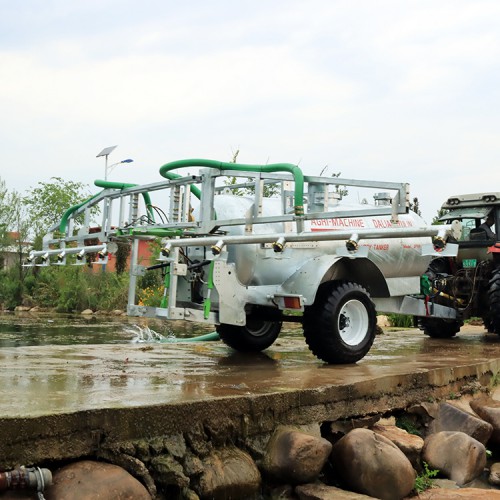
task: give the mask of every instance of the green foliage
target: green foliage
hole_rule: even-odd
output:
[[[413,315],[395,314],[393,313],[388,315],[390,321],[392,326],[394,327],[401,328],[412,328],[414,325]]]
[[[117,274],[122,274],[126,269],[127,264],[127,260],[130,254],[131,250],[131,244],[126,241],[120,241],[116,243],[118,248],[116,254],[115,252],[116,262],[115,266]]]
[[[25,291],[29,296],[29,301],[42,307],[55,308],[60,312],[79,312],[85,309],[104,310],[125,309],[127,304],[128,282],[128,274],[119,275],[115,273],[92,269],[85,266],[52,266],[43,269],[36,275],[29,275],[25,281]]]
[[[440,470],[431,470],[426,462],[423,462],[424,470],[415,478],[414,488],[417,493],[420,493],[432,487],[433,486],[433,482],[432,478],[436,477]]]
[[[421,215],[421,211],[419,207],[419,202],[418,197],[414,197],[416,198],[413,198],[413,203],[410,203],[410,204],[409,208],[418,215],[422,216]]]
[[[29,190],[23,201],[28,210],[29,216],[32,222],[34,235],[38,236],[47,232],[50,227],[57,225],[67,209],[89,198],[90,196],[86,189],[86,185],[80,182],[70,181],[66,181],[59,177],[51,177],[52,182],[38,182],[38,186]]]
[[[410,434],[421,436],[421,433],[415,425],[415,424],[412,420],[407,417],[403,415],[404,416],[400,416],[396,417],[396,426],[404,430]]]
[[[441,225],[445,222],[438,220],[443,216],[450,212],[449,211],[448,209],[439,209],[437,212],[436,216],[433,219],[431,224],[434,225]]]
[[[496,386],[500,385],[500,372],[496,372],[496,373],[492,375],[490,382],[490,386],[493,387],[498,387]]]
[[[17,306],[22,304],[23,292],[23,287],[22,282],[18,279],[17,272],[15,268],[0,271],[0,304],[2,304],[4,308],[12,310]]]

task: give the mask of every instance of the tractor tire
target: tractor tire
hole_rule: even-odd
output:
[[[419,318],[419,327],[425,334],[432,338],[439,338],[441,339],[454,337],[459,331],[464,322],[455,320],[451,320],[440,318]]]
[[[488,331],[500,334],[500,268],[493,270],[492,277],[489,282],[488,294],[489,304],[488,324],[484,326],[488,327]]]
[[[376,333],[376,314],[375,307],[367,291],[360,285],[350,282],[338,282],[329,292],[319,294],[314,305],[305,310],[303,322],[305,339],[311,351],[320,359],[330,364],[344,364],[357,362],[367,354],[373,343]]]
[[[241,352],[259,352],[271,346],[278,337],[282,326],[282,322],[273,322],[257,320],[247,320],[247,324],[243,326],[224,324],[217,325],[216,330],[223,342],[234,350]]]

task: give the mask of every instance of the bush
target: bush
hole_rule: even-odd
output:
[[[37,273],[30,276],[27,282],[26,291],[30,291],[33,301],[38,305],[44,307],[55,307],[58,312],[79,312],[85,309],[100,310],[126,309],[129,278],[127,274],[120,275],[110,272],[100,272],[100,269],[94,270],[84,266],[77,266],[57,267],[53,266],[43,269]]]
[[[414,327],[414,320],[412,315],[396,314],[389,314],[388,316],[392,326],[394,327],[403,328],[410,328]]]

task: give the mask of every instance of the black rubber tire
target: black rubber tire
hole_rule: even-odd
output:
[[[278,337],[282,326],[282,322],[273,322],[257,320],[247,320],[247,324],[243,326],[224,324],[217,325],[216,330],[224,343],[235,350],[241,352],[259,352],[271,346]]]
[[[492,277],[489,282],[488,292],[489,308],[488,323],[486,326],[488,331],[500,334],[500,268],[493,270]]]
[[[419,318],[419,327],[427,336],[434,338],[452,338],[459,332],[463,322],[455,320],[451,320],[440,318]]]
[[[314,305],[305,310],[303,322],[305,340],[312,352],[320,359],[330,364],[345,364],[357,362],[367,354],[373,343],[376,333],[376,314],[375,307],[367,291],[360,285],[350,282],[338,282],[326,293],[319,293]]]

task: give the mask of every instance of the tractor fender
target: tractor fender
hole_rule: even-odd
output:
[[[388,297],[390,293],[385,277],[377,266],[367,258],[349,258],[341,256],[323,255],[308,260],[283,283],[282,289],[285,293],[303,295],[306,306],[313,304],[318,290],[322,284],[338,280],[355,282],[365,287],[370,294],[375,297]]]

